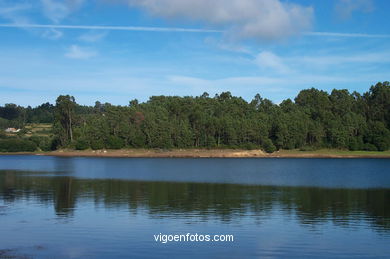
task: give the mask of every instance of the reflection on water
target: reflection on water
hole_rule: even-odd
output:
[[[0,197],[6,204],[21,200],[34,200],[39,203],[48,204],[53,204],[57,216],[72,217],[78,202],[92,201],[98,206],[102,205],[107,208],[125,207],[133,213],[139,208],[146,209],[151,216],[176,218],[182,216],[197,215],[205,219],[210,217],[224,221],[229,221],[235,218],[238,219],[244,214],[268,216],[276,205],[284,215],[296,214],[302,224],[317,224],[322,221],[330,220],[337,224],[348,227],[349,223],[362,219],[373,225],[375,229],[390,230],[390,206],[383,206],[390,203],[390,189],[337,189],[305,187],[250,186],[244,185],[222,184],[180,183],[156,182],[142,182],[106,179],[79,179],[72,177],[45,177],[39,176],[29,177],[27,172],[3,171],[0,175]]]
[[[274,257],[285,256],[308,257],[355,256],[385,256],[389,254],[390,232],[390,191],[389,172],[382,170],[390,165],[388,160],[355,160],[356,167],[349,164],[351,160],[318,160],[313,164],[312,160],[218,160],[105,159],[66,159],[46,158],[0,157],[0,207],[0,253],[9,249],[38,258],[114,258],[175,256],[236,258],[265,256]],[[235,243],[203,244],[161,244],[154,242],[152,235],[162,233],[182,234],[187,232],[216,234],[225,233],[235,235]],[[310,171],[316,163],[321,169]],[[30,167],[29,171],[20,169]],[[199,171],[195,178],[196,167]]]
[[[41,156],[0,156],[0,170],[13,170],[43,172],[47,175],[65,175],[80,178],[103,179],[115,179],[141,181],[158,181],[171,182],[216,183],[279,186],[303,186],[339,188],[390,188],[389,159],[282,159],[278,158],[262,159],[172,159],[164,158],[160,159],[124,158],[68,158]]]

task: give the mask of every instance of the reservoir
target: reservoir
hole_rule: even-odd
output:
[[[361,159],[223,158],[95,158],[9,155],[0,157],[0,258],[183,258],[215,258],[308,257],[327,258],[335,256],[350,257],[387,257],[390,253],[390,159]],[[156,235],[184,235],[188,233],[202,235],[233,235],[235,240],[228,242],[173,241],[164,243],[154,239]]]

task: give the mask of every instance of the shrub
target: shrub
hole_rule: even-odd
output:
[[[31,152],[36,151],[37,147],[36,143],[32,141],[23,139],[12,138],[8,138],[10,139],[4,139],[0,140],[0,151],[3,152],[23,152],[23,151],[27,152]]]
[[[120,138],[116,136],[110,136],[108,139],[107,147],[110,149],[120,149],[124,147],[124,143],[123,139]]]
[[[33,142],[43,151],[48,151],[52,150],[52,139],[50,137],[40,136],[32,136],[28,139]]]
[[[378,141],[376,144],[376,146],[379,152],[380,151],[385,151],[389,149],[389,142],[385,140],[381,140],[383,141]]]
[[[254,150],[258,148],[255,144],[251,143],[246,143],[242,145],[242,148],[245,149],[250,150]]]
[[[78,139],[76,142],[75,146],[76,150],[84,150],[89,148],[89,144],[87,140],[83,139]]]
[[[369,130],[366,135],[366,141],[371,144],[375,146],[377,150],[382,151],[388,150],[390,147],[390,130],[386,128],[385,124],[381,122],[377,121],[373,122],[369,122]]]
[[[210,136],[207,136],[206,143],[205,143],[207,147],[211,148],[216,146],[216,142],[214,137]],[[193,144],[189,143],[189,147],[190,146]]]
[[[51,142],[50,149],[51,150],[55,150],[59,148],[60,146],[61,148],[61,139],[60,141],[59,136],[58,138],[57,136],[53,138]]]
[[[91,143],[91,148],[94,150],[104,149],[105,145],[103,140],[99,139],[95,140],[92,140]]]
[[[374,145],[370,143],[366,143],[365,145],[364,143],[363,150],[368,151],[377,151],[377,147]]]
[[[9,120],[5,119],[1,117],[0,118],[0,130],[2,130],[2,131],[7,128],[9,127],[13,127],[14,126],[12,122]]]
[[[268,153],[272,153],[276,151],[276,147],[275,146],[270,139],[265,139],[262,146],[263,146],[264,151]]]
[[[361,138],[351,138],[349,141],[348,145],[348,149],[351,151],[355,151],[363,149],[363,142]]]
[[[39,144],[39,148],[43,151],[48,151],[55,150],[55,148],[53,148],[53,140],[54,139],[46,137],[48,138],[46,138],[42,139],[40,143]]]
[[[314,151],[317,149],[313,146],[303,146],[298,150],[303,151]]]

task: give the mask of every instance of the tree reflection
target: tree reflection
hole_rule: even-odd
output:
[[[376,230],[390,230],[390,196],[390,189],[336,189],[305,187],[290,187],[256,186],[225,184],[154,182],[129,181],[106,179],[81,179],[64,176],[53,177],[47,176],[32,176],[25,172],[0,171],[0,197],[6,204],[22,199],[35,199],[41,203],[52,204],[58,216],[71,217],[78,203],[82,204],[85,200],[94,201],[96,205],[103,206],[109,209],[124,208],[136,213],[140,210],[146,211],[152,217],[197,217],[203,219],[214,218],[224,221],[239,220],[241,215],[250,214],[259,218],[272,216],[274,209],[279,209],[283,214],[296,216],[302,224],[315,226],[320,223],[331,221],[335,224],[347,227],[357,221],[364,220],[373,225]]]
[[[53,196],[54,194],[53,201],[55,210],[58,216],[65,216],[72,215],[75,207],[77,195],[76,197],[76,191],[74,187],[76,187],[71,183],[75,180],[71,177],[62,177],[61,176],[60,181],[55,181],[55,186],[53,190],[54,191]]]

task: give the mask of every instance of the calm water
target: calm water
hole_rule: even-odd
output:
[[[390,159],[166,159],[62,158],[35,156],[0,156],[0,258],[115,258],[158,257],[177,258],[188,257],[246,258],[271,257],[388,257],[390,253]],[[234,234],[234,242],[156,242],[153,235],[164,234]]]

